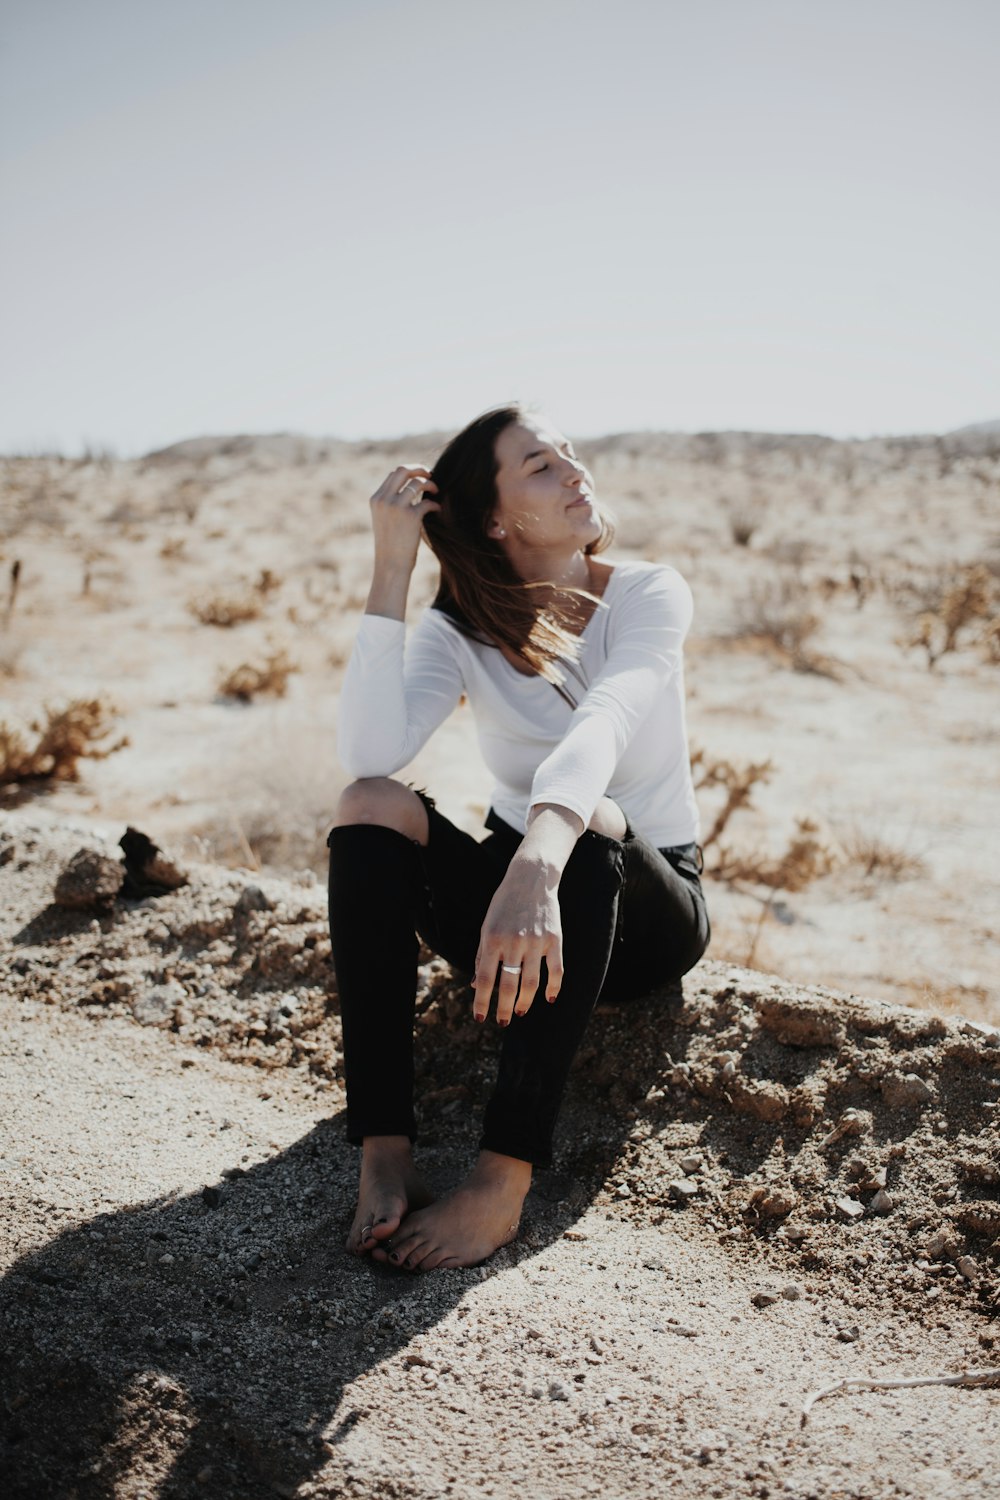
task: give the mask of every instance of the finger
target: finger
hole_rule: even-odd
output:
[[[556,999],[560,991],[564,976],[561,941],[557,941],[545,955],[546,968],[548,976],[545,993],[547,1002],[551,1003]]]
[[[514,1015],[521,1016],[527,1013],[533,1002],[540,984],[540,962],[526,958],[523,966],[520,984],[520,992],[515,1007]]]
[[[521,976],[519,965],[517,972],[511,972],[505,967],[504,963],[514,964],[516,960],[505,960],[501,965],[499,972],[499,985],[496,1018],[498,1025],[505,1027],[509,1025],[517,998]]]
[[[477,957],[474,980],[475,994],[473,1008],[474,1019],[479,1022],[485,1022],[489,1013],[490,1003],[495,983],[495,978],[498,960],[495,956],[491,957],[486,952]]]

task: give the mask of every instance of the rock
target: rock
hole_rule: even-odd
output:
[[[234,915],[244,917],[254,912],[269,911],[275,910],[276,903],[258,886],[250,884],[245,886],[234,905]]]
[[[824,1148],[843,1138],[861,1134],[867,1124],[870,1124],[870,1116],[856,1109],[848,1108],[843,1113],[834,1128],[820,1143]]]
[[[975,1260],[971,1256],[965,1255],[961,1255],[955,1262],[959,1274],[965,1279],[970,1281],[976,1279],[978,1272],[978,1266]]]
[[[959,1247],[957,1240],[952,1231],[942,1228],[937,1231],[930,1239],[925,1246],[925,1254],[931,1259],[952,1258],[957,1252]]]
[[[571,1396],[571,1390],[564,1381],[554,1380],[549,1383],[548,1390],[548,1396],[551,1401],[569,1401]]]
[[[673,1201],[685,1204],[697,1196],[699,1190],[697,1184],[687,1179],[681,1179],[669,1183],[667,1191],[669,1196]]]
[[[165,894],[188,883],[188,873],[177,859],[165,853],[144,833],[130,826],[119,841],[125,857],[125,874],[124,895],[138,899]]]
[[[837,1335],[838,1339],[842,1342],[848,1343],[855,1342],[860,1338],[860,1330],[857,1324],[848,1326],[842,1326],[838,1328]]]
[[[132,1006],[132,1014],[140,1025],[166,1027],[173,1024],[177,1007],[187,998],[184,988],[173,980],[165,984],[153,987],[136,998]]]
[[[874,1170],[865,1169],[859,1180],[859,1186],[862,1191],[868,1191],[877,1192],[886,1188],[887,1180],[887,1170],[884,1166]]]
[[[924,1106],[936,1099],[936,1091],[932,1085],[914,1073],[900,1074],[891,1072],[881,1080],[881,1093],[886,1103],[892,1108]]]
[[[799,1203],[798,1195],[788,1186],[769,1186],[757,1188],[751,1195],[747,1208],[764,1218],[777,1218],[787,1216]]]
[[[787,1300],[799,1300],[802,1295],[801,1287],[796,1283],[790,1283],[781,1288],[781,1296]]]
[[[702,1170],[704,1164],[703,1157],[699,1154],[688,1154],[681,1157],[680,1161],[680,1165],[683,1171],[687,1174],[692,1174]]]
[[[886,1216],[893,1211],[895,1204],[893,1199],[887,1191],[880,1189],[873,1198],[869,1206],[871,1212],[879,1216]]]
[[[841,1219],[848,1222],[855,1222],[864,1216],[865,1210],[863,1205],[855,1199],[848,1197],[841,1197],[835,1201],[834,1207],[836,1212]]]
[[[766,1307],[778,1302],[781,1294],[777,1289],[765,1288],[754,1293],[751,1297],[751,1301],[753,1305],[761,1308]]]
[[[55,885],[54,900],[57,905],[72,909],[110,909],[119,893],[125,877],[125,871],[121,862],[92,849],[81,848],[71,858],[61,872]]]
[[[209,1209],[216,1209],[221,1206],[223,1199],[223,1192],[219,1187],[207,1185],[202,1188],[202,1200]]]

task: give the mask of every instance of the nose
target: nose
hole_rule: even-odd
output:
[[[587,474],[582,462],[577,458],[564,454],[565,460],[569,467],[569,471],[566,476],[564,482],[570,486],[575,486],[581,483]]]

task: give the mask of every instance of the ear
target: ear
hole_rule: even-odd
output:
[[[501,540],[506,538],[506,532],[498,517],[494,515],[490,523],[486,534],[490,539]]]

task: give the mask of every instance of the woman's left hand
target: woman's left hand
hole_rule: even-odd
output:
[[[524,860],[515,855],[491,902],[482,929],[476,961],[474,1014],[477,1021],[485,1022],[499,971],[499,988],[496,1018],[501,1027],[508,1025],[513,1014],[524,1015],[530,1008],[540,983],[540,964],[544,958],[547,971],[546,999],[551,1002],[557,997],[563,978],[561,915],[558,900],[558,873],[534,861]]]

